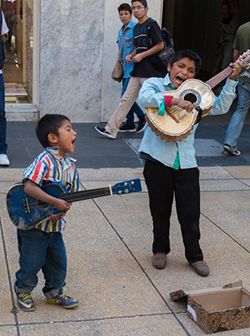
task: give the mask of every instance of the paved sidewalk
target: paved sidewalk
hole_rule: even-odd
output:
[[[211,142],[206,142],[210,147],[203,153],[204,142],[199,144],[201,168],[201,229],[202,237],[201,242],[206,259],[211,268],[211,276],[202,279],[192,271],[185,261],[179,226],[174,210],[172,217],[171,234],[172,250],[169,256],[167,269],[159,271],[153,268],[151,262],[152,225],[149,211],[147,190],[143,181],[143,192],[135,194],[99,198],[75,203],[67,216],[68,224],[65,234],[65,240],[68,252],[68,277],[67,286],[71,294],[79,299],[80,304],[77,309],[70,311],[54,306],[47,305],[41,291],[43,280],[40,274],[38,287],[34,291],[34,298],[37,308],[34,312],[28,313],[21,312],[16,306],[12,286],[18,265],[18,258],[15,227],[11,223],[8,217],[5,203],[6,193],[15,182],[20,181],[22,170],[40,149],[32,134],[35,124],[14,123],[9,126],[11,167],[6,169],[0,169],[0,199],[1,203],[0,246],[1,278],[0,336],[60,336],[160,336],[205,335],[186,315],[185,306],[171,302],[169,298],[170,292],[181,288],[185,290],[222,286],[235,280],[242,279],[246,288],[250,289],[249,267],[250,263],[249,208],[250,190],[249,139],[249,125],[246,125],[241,143],[244,153],[241,158],[230,158],[220,155],[212,157]],[[115,141],[102,139],[92,131],[93,126],[86,125],[77,125],[79,130],[78,146],[76,155],[79,159],[78,163],[82,186],[87,189],[105,186],[124,180],[139,177],[143,180],[141,163],[135,153],[140,136],[127,136]],[[220,145],[223,131],[214,133],[208,124],[207,130],[201,127],[199,139],[211,140],[215,137]],[[217,333],[217,335],[250,335],[250,329],[242,329],[237,331]],[[217,130],[224,127],[216,124]]]

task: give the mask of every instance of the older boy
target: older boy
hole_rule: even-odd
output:
[[[175,195],[176,206],[178,219],[180,223],[185,250],[185,255],[188,262],[198,275],[205,276],[209,275],[209,267],[203,259],[203,254],[199,244],[200,234],[199,226],[200,206],[199,172],[195,158],[194,141],[194,134],[197,126],[195,126],[191,134],[181,141],[173,142],[168,142],[158,137],[148,126],[146,130],[139,149],[141,158],[145,159],[144,175],[149,194],[150,208],[153,221],[153,252],[152,263],[155,268],[160,269],[165,268],[167,261],[167,255],[170,251],[169,233],[171,212],[174,195]],[[191,112],[194,108],[191,102],[169,96],[164,101],[163,92],[176,89],[186,80],[194,77],[199,70],[201,62],[200,58],[197,53],[190,50],[183,50],[176,53],[168,69],[171,72],[163,78],[150,78],[144,82],[139,94],[139,100],[141,105],[145,107],[162,107],[165,101],[168,106],[172,104]],[[219,97],[216,99],[211,113],[218,114],[226,113],[235,97],[236,79],[240,72],[239,64],[233,63],[234,70],[230,77],[227,81]]]
[[[45,280],[45,284],[43,291],[48,303],[56,304],[66,308],[72,308],[78,306],[78,301],[65,294],[63,288],[65,284],[67,265],[67,259],[66,252],[62,236],[62,232],[66,222],[58,215],[52,215],[49,219],[37,224],[33,230],[17,230],[19,252],[20,254],[19,262],[20,268],[16,275],[15,289],[18,306],[25,311],[33,311],[35,308],[34,302],[31,295],[31,291],[36,287],[38,280],[37,273],[42,270]],[[79,177],[75,165],[75,160],[65,155],[75,151],[76,133],[71,124],[70,120],[65,115],[51,114],[41,118],[37,125],[36,132],[38,138],[41,144],[45,149],[41,154],[37,156],[30,166],[24,172],[24,189],[26,193],[36,199],[54,206],[64,213],[68,211],[71,206],[64,200],[56,198],[44,192],[40,187],[49,182],[56,182],[64,184],[68,191],[77,191],[79,188]]]

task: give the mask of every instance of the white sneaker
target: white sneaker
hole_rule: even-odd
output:
[[[0,166],[9,166],[10,164],[9,158],[8,158],[7,154],[0,154]]]

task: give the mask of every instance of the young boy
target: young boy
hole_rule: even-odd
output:
[[[190,135],[180,141],[174,142],[170,142],[163,140],[147,127],[139,149],[140,157],[145,159],[144,175],[149,194],[150,208],[153,221],[153,252],[152,263],[155,268],[160,269],[165,268],[167,261],[167,255],[170,251],[169,232],[171,211],[174,195],[175,195],[176,206],[178,219],[180,223],[185,250],[185,255],[188,262],[197,274],[204,276],[209,275],[209,267],[203,259],[203,254],[199,244],[200,234],[199,226],[200,206],[199,172],[195,158],[194,139],[194,135],[197,125],[195,125]],[[150,78],[144,82],[139,94],[139,101],[141,106],[148,107],[167,107],[172,105],[176,105],[190,112],[195,108],[190,102],[170,96],[164,100],[163,92],[176,89],[186,80],[194,77],[199,70],[201,62],[200,58],[197,53],[190,50],[183,50],[177,52],[168,68],[169,72],[164,78]],[[236,79],[240,72],[240,66],[236,63],[231,64],[234,70],[227,81],[219,97],[217,96],[211,113],[216,114],[221,114],[226,113],[235,97]]]
[[[19,262],[20,268],[16,275],[15,289],[18,306],[25,311],[33,311],[35,307],[31,294],[32,290],[36,287],[38,281],[37,274],[41,269],[45,279],[45,284],[43,291],[48,303],[60,305],[64,308],[72,308],[78,306],[78,301],[65,294],[63,288],[65,284],[67,265],[67,257],[62,235],[65,223],[61,215],[51,215],[49,219],[37,224],[33,230],[17,230],[19,252],[20,254]],[[70,204],[63,200],[54,197],[44,192],[40,187],[49,182],[59,182],[63,184],[69,192],[76,191],[79,189],[79,176],[75,164],[75,160],[65,154],[75,152],[76,133],[71,124],[69,118],[63,115],[55,114],[50,114],[41,118],[37,125],[36,132],[38,138],[41,144],[45,149],[41,154],[37,156],[30,166],[24,172],[24,189],[27,194],[36,199],[54,206],[65,213],[70,209]]]
[[[134,62],[126,62],[126,56],[132,53],[134,48],[133,37],[133,30],[137,23],[132,19],[132,10],[131,6],[127,3],[121,3],[118,8],[119,17],[122,25],[118,33],[118,37],[117,41],[119,52],[118,51],[119,56],[122,60],[123,71],[124,71],[122,82],[122,89],[121,96],[123,95],[127,88],[130,78],[130,74],[134,68]],[[119,132],[136,132],[137,130],[136,126],[134,122],[134,114],[136,114],[139,121],[141,121],[140,124],[145,124],[145,118],[144,113],[136,102],[132,106],[128,113],[126,117],[126,122],[123,123],[119,129]]]

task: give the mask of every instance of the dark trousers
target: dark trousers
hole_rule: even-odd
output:
[[[186,258],[189,262],[193,262],[203,260],[203,255],[199,244],[200,234],[199,226],[200,208],[199,168],[183,169],[176,170],[160,163],[147,160],[144,169],[144,175],[149,194],[150,209],[153,221],[153,233],[154,237],[153,244],[153,253],[160,252],[170,253],[169,231],[170,227],[170,219],[173,201],[174,195],[175,197],[177,214],[181,229],[185,250],[185,254]]]
[[[40,270],[43,272],[45,280],[45,285],[42,291],[49,296],[55,296],[65,283],[67,264],[67,260],[65,246],[60,232],[46,233],[39,230],[21,230],[17,229],[18,246],[20,255],[19,262],[20,268],[16,275],[15,292],[31,292],[33,288],[37,286],[38,279],[37,275]]]
[[[3,74],[0,74],[0,154],[6,154],[7,150],[6,136],[7,124],[5,110],[5,94],[4,81]]]

